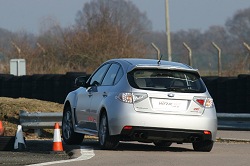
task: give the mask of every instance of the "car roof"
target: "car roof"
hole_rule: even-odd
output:
[[[112,59],[108,61],[113,61],[123,64],[121,65],[127,66],[127,72],[131,71],[136,68],[154,68],[161,69],[178,70],[183,70],[198,73],[198,70],[191,67],[185,64],[176,62],[172,62],[163,60],[149,59],[131,58],[122,58],[118,59]]]

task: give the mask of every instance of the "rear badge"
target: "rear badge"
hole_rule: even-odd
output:
[[[169,97],[174,97],[174,94],[173,93],[169,93],[168,96]]]

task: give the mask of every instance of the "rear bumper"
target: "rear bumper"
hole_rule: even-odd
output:
[[[173,142],[182,143],[187,143],[203,141],[208,140],[212,140],[212,133],[211,131],[195,130],[187,130],[177,129],[157,128],[142,127],[136,126],[129,126],[129,129],[123,129],[120,136],[122,141],[123,140],[142,141],[147,141],[152,142],[155,140],[161,140]]]
[[[190,132],[194,135],[198,134],[202,139],[208,136],[202,136],[204,131],[211,131],[211,140],[216,141],[217,125],[217,118],[215,108],[205,109],[203,115],[188,115],[170,114],[166,114],[143,112],[135,111],[132,104],[125,104],[119,101],[116,103],[112,102],[113,103],[106,107],[108,117],[109,129],[110,135],[121,135],[125,137],[130,137],[131,139],[131,134],[135,134],[133,132],[138,130],[142,130],[149,135],[148,139],[150,139],[156,135],[156,136],[160,135],[160,139],[167,139],[166,134],[169,138],[169,135],[174,135],[170,139],[174,140],[174,137],[178,137],[175,135],[180,135],[186,140]],[[131,133],[125,133],[125,136],[123,130],[125,126],[133,126]]]
[[[194,135],[203,135],[205,131],[210,131],[213,142],[216,140],[217,126],[217,119],[216,114],[207,115],[206,113],[202,116],[194,116],[172,115],[154,114],[137,112],[133,111],[128,111],[123,114],[115,114],[118,116],[110,116],[109,125],[109,130],[111,135],[116,135],[125,134],[129,136],[134,133],[133,132],[138,130],[142,130],[150,136],[149,139],[153,135],[159,136],[164,139],[167,135],[169,137],[172,135],[173,138],[179,135],[186,139],[189,135],[190,131]],[[124,126],[133,126],[131,133],[124,133]],[[205,111],[208,112],[212,113],[212,111]],[[208,136],[204,136],[204,138]]]

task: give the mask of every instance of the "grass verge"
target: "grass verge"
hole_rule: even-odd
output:
[[[57,103],[39,100],[35,99],[19,98],[14,98],[0,97],[0,122],[1,120],[5,129],[4,135],[7,136],[15,136],[17,128],[17,125],[20,124],[19,121],[19,114],[20,110],[24,110],[30,112],[62,112],[63,108],[63,104],[59,104]],[[53,130],[43,130],[41,136],[39,137],[44,137],[44,138],[53,136]],[[35,135],[33,131],[25,131],[24,134],[26,138],[32,138],[30,139],[37,137],[37,135]]]

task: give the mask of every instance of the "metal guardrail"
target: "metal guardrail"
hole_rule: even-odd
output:
[[[26,111],[20,111],[19,118],[20,116],[20,123],[24,129],[50,129],[54,128],[55,122],[59,122],[60,127],[61,125],[62,117],[63,113],[42,113],[40,112],[30,113]],[[221,130],[245,130],[250,131],[250,114],[237,114],[221,113],[217,113],[218,123],[218,129]]]
[[[218,123],[218,129],[221,130],[237,130],[246,131],[250,131],[250,114],[243,114],[225,113],[217,113]]]
[[[53,112],[48,113],[36,112],[30,113],[26,111],[21,110],[19,114],[20,123],[24,129],[53,129],[56,122],[58,122],[61,127],[62,116],[64,114],[60,112],[52,113]]]

